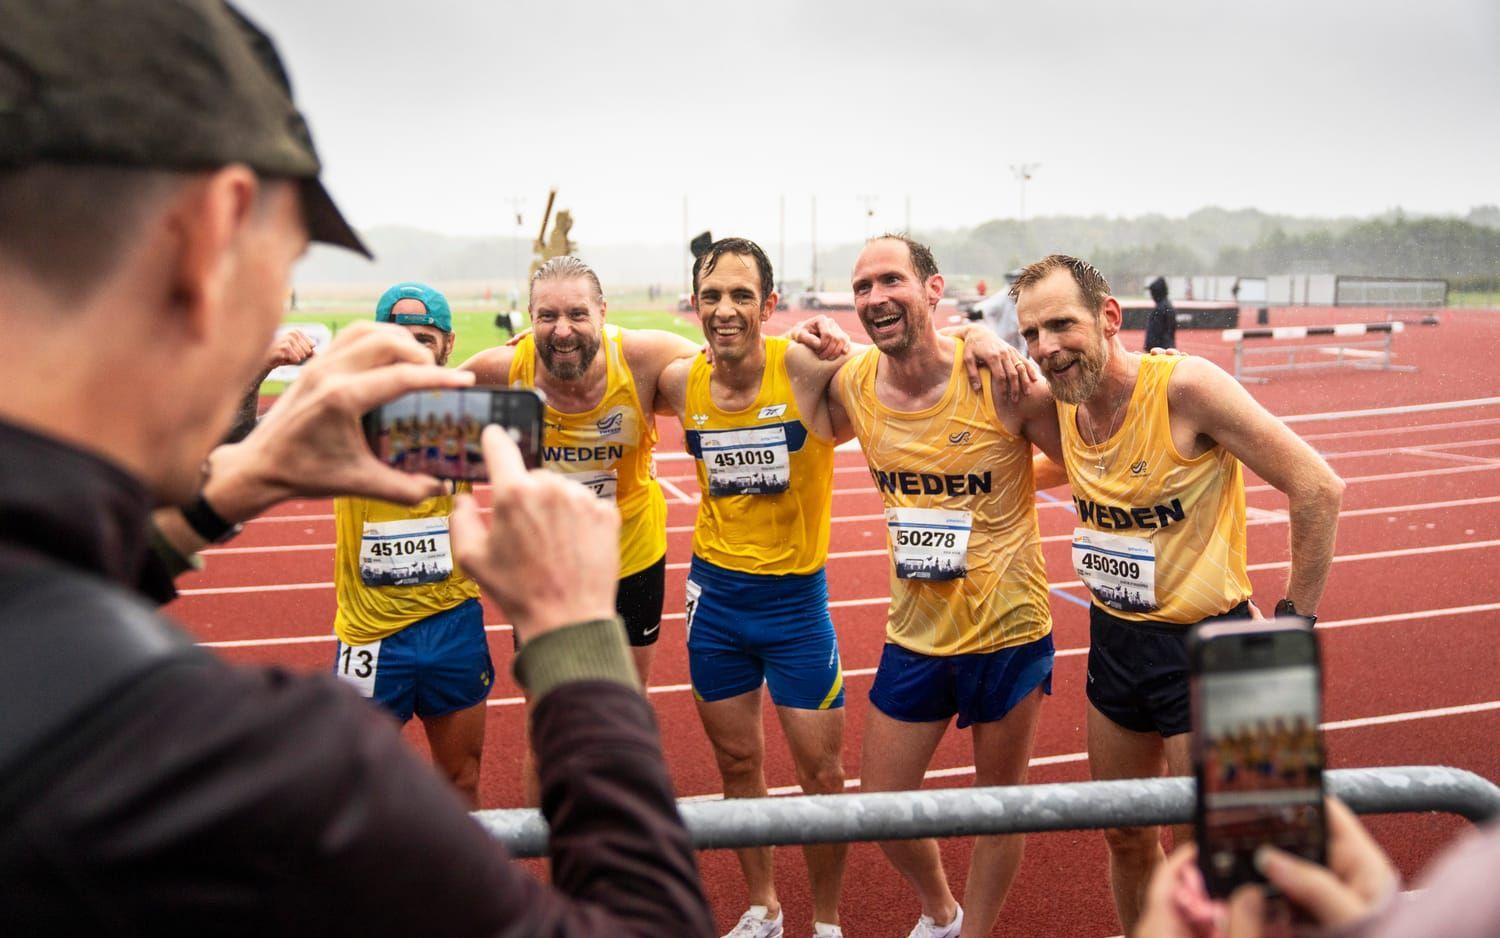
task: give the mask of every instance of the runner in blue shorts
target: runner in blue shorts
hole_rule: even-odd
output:
[[[414,715],[422,721],[436,764],[473,808],[477,806],[488,692],[493,682],[493,669],[483,625],[478,585],[454,561],[448,526],[455,496],[448,493],[409,507],[372,499],[337,498],[334,505],[336,537],[334,575],[338,604],[333,629],[339,641],[334,671],[404,723]],[[377,305],[377,320],[403,325],[445,365],[455,341],[448,304],[443,295],[421,284],[402,283],[386,291]],[[425,432],[413,416],[407,425],[412,436]],[[457,492],[469,491],[471,483],[459,482]]]
[[[805,575],[763,576],[725,569],[694,556],[689,577],[692,608],[688,610],[687,638],[692,685],[699,700],[712,703],[755,691],[765,682],[774,705],[804,710],[825,710],[844,706],[843,681],[833,624],[827,609],[827,590],[824,570]]]

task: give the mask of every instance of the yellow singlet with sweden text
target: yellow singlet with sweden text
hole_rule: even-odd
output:
[[[347,645],[361,645],[383,639],[415,623],[480,595],[478,584],[467,576],[452,557],[447,535],[447,520],[453,509],[453,496],[437,496],[412,507],[371,499],[344,497],[334,499],[336,541],[334,582],[338,601],[333,631]],[[432,582],[404,582],[421,578],[412,575],[390,585],[367,585],[368,570],[362,570],[362,554],[366,554],[374,543],[434,543],[437,555],[451,565],[451,572]],[[428,532],[382,541],[380,532],[426,520],[442,532],[440,536],[428,536]],[[471,484],[460,482],[458,492],[469,492]]]
[[[741,572],[766,575],[811,574],[825,566],[829,539],[834,450],[834,441],[817,436],[801,417],[784,361],[790,342],[782,336],[765,338],[765,367],[759,394],[751,405],[739,411],[723,411],[714,404],[711,391],[711,367],[702,353],[691,364],[686,395],[686,445],[694,458],[702,497],[694,529],[693,554],[717,566]]]
[[[608,324],[604,329],[599,353],[605,356],[608,383],[599,404],[586,412],[568,413],[546,406],[543,442],[543,465],[568,475],[595,491],[599,497],[613,499],[621,515],[619,577],[625,578],[655,564],[666,552],[666,503],[656,476],[653,448],[658,438],[653,415],[644,414],[621,344],[621,330]],[[510,384],[535,388],[537,357],[534,336],[528,334],[516,345],[509,376]]]
[[[964,374],[962,341],[958,342],[946,392],[936,404],[915,413],[893,410],[876,399],[876,376],[880,353],[873,348],[847,363],[836,377],[850,419],[886,507],[888,548],[892,555],[887,640],[919,654],[945,656],[994,651],[1039,640],[1051,631],[1048,591],[1036,512],[1031,442],[1008,432],[997,419],[987,377],[983,392],[974,392]]]
[[[1184,459],[1174,446],[1169,421],[1168,384],[1182,357],[1147,355],[1141,357],[1138,379],[1116,435],[1094,447],[1079,434],[1077,406],[1057,403],[1065,459],[1077,513],[1072,552],[1075,570],[1093,594],[1094,601],[1116,618],[1186,625],[1226,612],[1252,596],[1246,565],[1246,511],[1242,468],[1239,461],[1219,444],[1192,460]]]

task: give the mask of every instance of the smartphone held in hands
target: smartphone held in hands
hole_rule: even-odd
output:
[[[476,386],[467,388],[423,391],[409,393],[364,415],[364,434],[377,457],[395,469],[458,481],[484,481],[488,480],[480,439],[484,427],[493,423],[503,428],[518,445],[527,468],[540,467],[544,405],[539,393],[529,389]]]
[[[1322,774],[1324,761],[1321,734],[1321,679],[1317,640],[1311,627],[1297,618],[1270,621],[1216,622],[1195,628],[1190,641],[1193,727],[1192,747],[1196,781],[1195,822],[1199,864],[1209,895],[1221,899],[1245,882],[1265,882],[1253,864],[1255,849],[1266,843],[1319,863],[1327,862]]]

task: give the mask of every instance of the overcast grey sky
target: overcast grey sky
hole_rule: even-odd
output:
[[[356,225],[405,224],[453,234],[509,234],[509,196],[524,196],[527,228],[533,232],[549,184],[579,219],[573,236],[590,242],[664,242],[680,238],[686,194],[689,227],[776,241],[782,194],[789,240],[808,237],[810,196],[817,194],[819,241],[834,242],[905,224],[908,196],[914,228],[951,227],[1018,215],[1018,187],[1009,164],[1040,163],[1026,194],[1027,214],[1184,214],[1208,204],[1308,215],[1371,214],[1400,204],[1410,212],[1462,213],[1474,204],[1500,202],[1500,3],[1495,0],[1243,0],[1088,0],[1081,2],[819,0],[464,3],[453,0],[242,0],[242,6],[277,39],[324,158],[329,185]],[[877,195],[875,219],[863,219],[863,195]]]

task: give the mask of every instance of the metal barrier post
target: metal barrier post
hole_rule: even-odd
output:
[[[697,849],[905,839],[1191,823],[1193,811],[1193,781],[1187,777],[1113,781],[727,800],[680,804],[680,809]],[[1360,814],[1437,811],[1459,814],[1474,823],[1500,817],[1500,787],[1471,772],[1439,765],[1333,770],[1325,774],[1326,788]],[[538,811],[528,809],[476,811],[473,817],[517,857],[545,856],[548,830]]]

